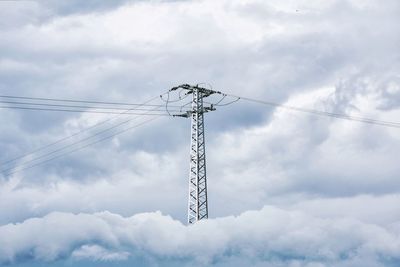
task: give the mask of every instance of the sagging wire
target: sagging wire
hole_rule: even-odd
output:
[[[170,91],[169,91],[166,93],[167,97],[168,98],[164,99],[163,95],[160,95],[160,99],[165,102],[165,109],[169,116],[173,116],[170,112],[169,108],[169,104],[179,102],[183,100],[189,96],[189,94],[184,94],[184,96],[182,96],[182,92],[185,90],[181,88],[179,92],[178,93],[178,99],[174,100],[170,100]],[[178,106],[180,111],[181,113],[182,111],[182,110],[185,106],[186,105],[180,106]]]
[[[169,116],[171,116],[170,112],[169,111],[168,106],[170,95],[169,91],[167,94],[167,101],[165,103],[165,109]]]
[[[216,103],[214,104],[216,105],[220,104],[226,97],[228,95],[224,94],[223,94],[221,99]]]
[[[213,103],[206,101],[204,102],[211,105],[212,106],[227,106],[239,101],[242,98],[238,97],[234,97],[238,99],[236,99],[230,102],[222,104],[219,104],[229,95],[222,93],[222,97],[221,98],[218,102],[214,103]]]
[[[213,105],[216,106],[227,106],[237,102],[242,98],[238,97],[236,97],[238,98],[230,102],[222,104],[220,104],[227,95],[225,94],[224,93],[222,99],[217,103]]]
[[[193,103],[190,101],[182,105],[178,106],[179,112],[185,112],[185,109],[187,114],[172,114],[169,104],[173,102],[180,102],[193,92],[190,89],[190,85],[184,84],[179,86],[173,87],[167,94],[167,98],[160,97],[165,103],[165,109],[169,116],[175,117],[176,116],[183,117],[187,117],[189,111],[186,110],[188,106]],[[240,97],[232,101],[227,103],[222,103],[227,97],[228,95],[218,91],[213,91],[211,84],[200,83],[195,86],[197,87],[202,84],[207,85],[210,89],[206,89],[212,91],[210,95],[215,93],[221,95],[222,97],[213,101],[207,102],[209,101],[203,101],[211,107],[205,107],[205,110],[215,110],[215,107],[220,106],[227,106],[236,102],[240,100]],[[171,101],[170,94],[172,92],[180,89],[177,94],[178,98]],[[183,94],[184,90],[188,90],[190,91]]]

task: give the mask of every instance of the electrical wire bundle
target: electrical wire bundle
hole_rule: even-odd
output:
[[[178,91],[175,99],[170,96],[171,91],[177,90],[181,86],[170,90],[158,96],[152,98],[142,103],[130,103],[95,101],[20,96],[0,95],[0,109],[13,109],[29,111],[41,111],[87,113],[111,114],[112,116],[84,129],[26,153],[0,163],[0,172],[6,176],[44,164],[112,138],[125,132],[142,126],[164,116],[176,116],[187,117],[192,111],[192,101],[183,102],[190,94],[184,92],[183,88]],[[213,91],[218,97],[213,101],[204,102],[208,105],[205,110],[215,110],[215,107],[230,105],[241,100],[273,107],[314,115],[348,120],[394,128],[400,128],[400,123],[336,113],[285,105],[273,102],[228,94],[217,91]],[[154,103],[159,97],[164,103]]]

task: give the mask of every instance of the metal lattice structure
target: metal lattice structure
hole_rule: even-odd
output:
[[[203,93],[197,89],[192,92],[192,105],[191,128],[191,139],[190,162],[189,187],[188,216],[188,223],[193,223],[202,219],[208,218],[207,184],[206,167],[205,142],[204,127],[203,99]]]
[[[179,88],[187,90],[185,95],[192,94],[191,110],[183,114],[173,115],[175,116],[191,118],[191,136],[190,159],[189,185],[188,208],[188,223],[192,224],[200,220],[208,218],[207,178],[206,169],[205,135],[204,126],[204,113],[215,110],[214,106],[204,106],[203,99],[215,93],[219,93],[219,92],[197,86],[192,86],[185,84],[171,89],[171,91],[175,90]]]

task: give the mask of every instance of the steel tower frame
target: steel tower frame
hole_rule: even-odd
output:
[[[205,144],[204,121],[203,102],[203,93],[197,88],[193,90],[192,97],[191,131],[190,169],[189,180],[188,223],[191,224],[199,220],[208,218],[208,210],[207,187],[206,165]]]
[[[204,113],[215,110],[214,106],[204,106],[203,99],[215,93],[221,93],[219,92],[197,86],[199,85],[193,86],[185,84],[172,88],[171,91],[175,90],[179,88],[187,90],[186,95],[192,94],[192,103],[191,110],[184,114],[174,115],[175,116],[191,118],[191,135],[190,158],[189,184],[188,201],[188,223],[192,224],[200,220],[208,218],[208,206],[207,185],[206,162],[205,140],[204,117]]]

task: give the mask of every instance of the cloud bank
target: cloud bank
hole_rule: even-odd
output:
[[[258,211],[248,211],[236,217],[228,217],[203,221],[191,226],[186,226],[168,216],[164,216],[160,212],[138,214],[127,218],[107,212],[91,214],[52,213],[44,217],[28,219],[22,223],[4,225],[0,227],[0,262],[17,264],[20,261],[32,260],[41,262],[62,261],[68,258],[73,259],[77,264],[88,259],[101,263],[124,262],[142,262],[143,266],[164,266],[173,263],[179,266],[295,266],[394,266],[400,262],[400,224],[372,224],[349,218],[322,218],[299,211],[291,211],[267,206]]]

